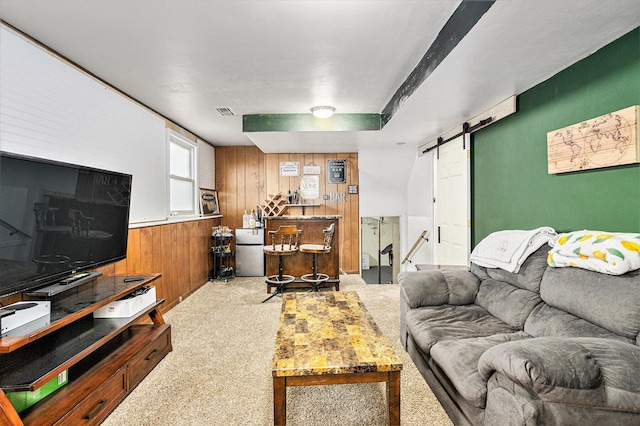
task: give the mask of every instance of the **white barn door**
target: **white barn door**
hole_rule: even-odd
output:
[[[465,134],[439,147],[439,154],[436,158],[435,198],[436,228],[436,262],[441,265],[468,265],[468,258],[470,251],[470,134]]]

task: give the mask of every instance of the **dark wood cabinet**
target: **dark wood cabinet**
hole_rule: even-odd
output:
[[[171,349],[171,339],[170,330],[168,325],[164,325],[162,330],[157,330],[160,334],[145,347],[128,365],[129,386],[131,390],[136,387],[142,380],[158,363]]]
[[[124,398],[128,392],[126,384],[127,376],[127,372],[126,368],[121,368],[95,391],[91,393],[78,404],[65,416],[56,424],[63,425],[86,425],[95,424],[104,420],[108,415]],[[54,423],[57,419],[46,419],[47,412],[42,416],[31,416],[25,420],[25,424],[42,424],[43,420],[47,423]]]
[[[129,318],[93,318],[93,311],[132,292],[145,285],[151,285],[160,275],[156,274],[137,282],[125,283],[123,277],[111,276],[70,290],[52,301],[51,323],[27,335],[0,339],[0,424],[34,425],[39,424],[73,425],[101,423],[108,415],[172,349],[170,325],[166,324],[157,308],[163,303],[162,298]],[[11,391],[34,391],[65,370],[68,375],[68,383],[18,415],[4,393]],[[142,324],[140,320],[147,314],[153,324]]]

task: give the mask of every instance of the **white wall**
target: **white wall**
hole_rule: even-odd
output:
[[[405,145],[387,149],[359,150],[358,155],[360,192],[359,207],[361,217],[402,216],[406,214],[406,187],[411,171],[410,166],[413,162],[417,152],[415,148]]]
[[[0,149],[14,153],[133,174],[130,222],[140,222],[166,219],[166,165],[165,123],[163,119],[60,60],[6,28],[0,28],[0,87],[2,91],[0,99]]]
[[[422,231],[426,228],[432,234],[433,222],[433,155],[429,153],[421,157],[417,157],[417,148],[408,145],[385,149],[360,150],[358,154],[360,190],[360,217],[400,216],[401,251],[394,251],[394,260],[399,264]],[[413,263],[431,263],[433,258],[432,237],[429,242],[421,247],[413,258]],[[407,269],[415,269],[412,265],[406,264]]]
[[[131,225],[167,220],[168,202],[166,160],[165,119],[119,93],[53,55],[44,49],[5,27],[0,27],[0,137],[0,150],[30,156],[133,174],[130,220]],[[204,141],[198,140],[200,160],[200,187],[215,188],[215,149]]]
[[[407,202],[407,213],[406,232],[402,233],[406,237],[403,242],[403,253],[406,255],[424,230],[428,231],[428,241],[421,240],[419,245],[411,258],[411,263],[405,263],[404,270],[415,270],[415,264],[424,263],[433,263],[434,244],[433,201],[433,181],[434,173],[433,169],[434,161],[433,156],[434,150],[423,156],[415,158],[411,170],[411,175],[407,184],[406,194]]]

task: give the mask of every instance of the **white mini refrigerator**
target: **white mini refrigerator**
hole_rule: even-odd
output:
[[[237,228],[235,231],[235,248],[236,276],[265,276],[265,256],[263,251],[264,241],[264,228]]]

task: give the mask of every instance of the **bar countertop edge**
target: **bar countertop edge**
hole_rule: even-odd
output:
[[[269,220],[333,220],[340,219],[343,217],[340,215],[285,215],[281,216],[268,216],[264,219]]]

